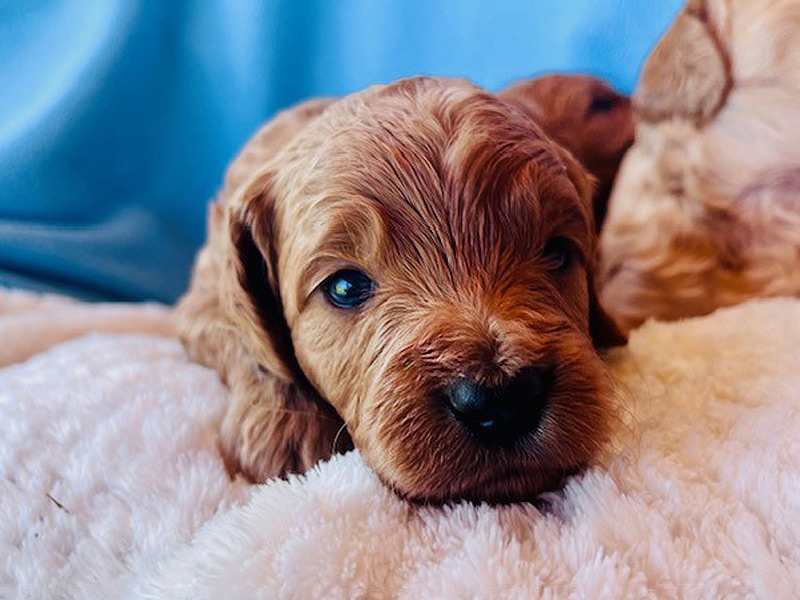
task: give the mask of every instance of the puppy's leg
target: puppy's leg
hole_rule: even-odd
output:
[[[340,418],[318,402],[309,400],[296,386],[267,373],[250,371],[235,382],[231,402],[221,427],[220,448],[230,472],[240,471],[253,481],[261,482],[272,477],[304,472],[320,460],[327,459],[333,454],[351,449],[352,443]]]
[[[232,473],[240,471],[253,481],[262,482],[268,478],[302,472],[336,452],[352,449],[352,443],[338,415],[315,399],[310,399],[294,384],[261,369],[248,354],[239,340],[235,329],[217,307],[206,303],[201,313],[192,313],[189,303],[198,298],[189,296],[181,306],[180,319],[193,319],[192,328],[182,330],[182,340],[194,359],[203,364],[216,368],[231,391],[231,401],[223,421],[220,433],[220,448],[228,470]]]

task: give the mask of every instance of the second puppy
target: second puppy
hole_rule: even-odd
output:
[[[800,45],[800,0],[690,0],[648,58],[634,95],[636,142],[621,165],[602,238],[601,284],[604,303],[623,327],[633,329],[649,318],[669,320],[701,315],[753,298],[784,295],[800,297]]]
[[[504,101],[515,106],[536,122],[549,137],[572,153],[597,181],[594,196],[594,214],[597,231],[602,228],[612,187],[623,157],[634,141],[634,124],[631,103],[629,98],[616,92],[604,81],[594,76],[554,74],[521,81],[501,91],[498,95]]]

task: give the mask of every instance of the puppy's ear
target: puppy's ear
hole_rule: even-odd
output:
[[[226,212],[226,225],[229,246],[226,256],[227,261],[222,276],[221,296],[226,312],[231,315],[243,337],[243,341],[260,372],[270,374],[288,382],[293,382],[302,376],[293,351],[290,331],[283,314],[277,271],[277,253],[275,238],[274,204],[271,193],[270,175],[262,174],[255,178],[238,197],[231,200]]]
[[[590,245],[592,254],[587,270],[587,285],[589,293],[589,330],[595,346],[599,348],[605,348],[623,345],[628,341],[617,325],[600,304],[596,288],[596,280],[595,275],[597,260],[597,236],[593,220],[592,200],[595,182],[593,178],[583,169],[575,158],[566,150],[558,146],[558,153],[565,166],[569,177],[573,183],[583,204],[585,212],[590,223],[589,235],[591,236]]]
[[[677,116],[691,120],[700,125],[708,122],[723,105],[731,85],[730,60],[723,46],[710,16],[706,0],[690,0],[647,59],[634,96],[634,104],[637,116],[646,121],[658,121]]]
[[[295,358],[289,327],[283,314],[276,265],[275,225],[269,175],[259,175],[224,207],[214,206],[209,224],[209,242],[198,259],[192,286],[178,308],[179,326],[184,344],[195,359],[216,369],[232,391],[232,398],[221,428],[220,446],[229,469],[242,472],[252,480],[259,481],[293,472],[301,472],[333,453],[351,448],[352,444],[340,418],[307,381]]]

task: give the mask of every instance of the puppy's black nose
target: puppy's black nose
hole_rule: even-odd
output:
[[[544,411],[549,384],[549,376],[541,369],[530,367],[521,371],[512,379],[502,385],[493,387],[482,385],[471,379],[458,379],[446,388],[445,394],[451,412],[464,426],[477,436],[488,442],[500,444],[511,444],[537,427]]]

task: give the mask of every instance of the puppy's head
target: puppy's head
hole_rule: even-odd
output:
[[[623,156],[633,141],[633,117],[629,98],[614,91],[609,85],[599,78],[583,75],[548,75],[517,83],[499,93],[499,97],[523,111],[538,124],[548,136],[571,152],[597,180],[594,209],[596,226],[599,231],[605,216],[608,198],[616,174]]]
[[[264,372],[278,373],[291,386],[308,386],[337,411],[360,452],[385,483],[406,497],[428,501],[462,498],[496,501],[528,498],[591,458],[605,438],[610,409],[609,382],[596,346],[620,341],[594,300],[591,277],[595,249],[589,180],[573,157],[548,140],[531,121],[490,94],[464,82],[418,77],[369,90],[336,102],[310,124],[235,195],[228,208],[227,225],[231,238],[229,310],[237,314],[236,326],[246,331],[247,345]]]

